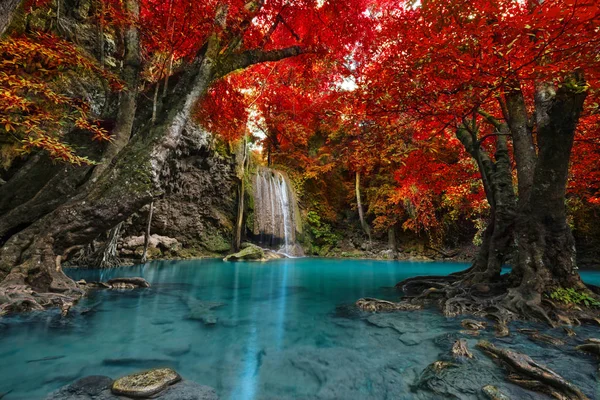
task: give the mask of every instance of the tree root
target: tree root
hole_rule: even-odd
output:
[[[452,356],[456,359],[467,358],[471,359],[474,358],[473,354],[469,351],[466,340],[464,339],[458,339],[454,344],[451,351],[452,352]]]
[[[361,298],[355,303],[358,308],[364,311],[373,312],[380,312],[403,311],[412,311],[422,309],[421,305],[404,302],[395,303],[390,301],[371,298]]]
[[[487,354],[501,361],[511,372],[509,375],[509,380],[528,389],[544,392],[558,399],[573,400],[590,400],[581,390],[547,367],[536,362],[528,356],[511,350],[499,348],[486,341],[481,341],[476,345]]]
[[[578,325],[583,321],[594,321],[600,324],[597,310],[568,307],[557,304],[537,293],[529,293],[517,287],[511,287],[507,277],[502,276],[496,279],[492,279],[484,273],[471,269],[447,276],[427,276],[411,278],[399,283],[395,286],[404,293],[404,302],[423,305],[429,302],[437,303],[446,317],[454,317],[465,314],[489,318],[497,321],[496,330],[498,337],[509,336],[509,331],[507,325],[509,321],[517,319],[540,321],[554,327],[558,325]]]

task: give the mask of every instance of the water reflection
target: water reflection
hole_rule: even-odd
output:
[[[99,374],[115,377],[144,368],[166,364],[175,367],[184,378],[215,387],[222,399],[339,399],[416,398],[410,387],[424,368],[445,352],[445,336],[459,330],[459,321],[444,319],[438,312],[400,313],[391,317],[361,315],[351,306],[357,298],[368,296],[393,299],[398,295],[391,289],[397,281],[414,275],[450,273],[465,268],[466,264],[411,263],[345,260],[296,259],[262,263],[225,263],[215,260],[150,263],[137,267],[100,271],[70,271],[75,279],[106,280],[116,276],[143,276],[152,283],[151,289],[128,292],[97,292],[77,305],[77,310],[90,309],[86,314],[75,313],[63,320],[56,311],[0,320],[0,394],[12,390],[3,400],[39,399],[49,392],[82,376]],[[537,345],[531,341],[509,338],[505,344],[528,352],[578,383],[593,397],[596,369],[595,360]],[[471,385],[479,385],[477,370],[498,371],[496,366],[484,357],[477,357]],[[600,274],[584,272],[585,280],[600,283]],[[580,328],[578,337],[585,338],[597,333]],[[41,362],[26,363],[46,357],[61,357]],[[420,399],[439,398],[420,394]],[[515,393],[513,398],[532,398]],[[468,339],[471,349],[477,339]],[[193,316],[192,306],[200,313]],[[548,332],[560,336],[562,331]],[[215,301],[225,305],[217,308]],[[213,318],[216,324],[206,324]],[[480,386],[471,392],[479,393]]]

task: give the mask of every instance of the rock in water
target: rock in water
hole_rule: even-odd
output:
[[[80,379],[71,384],[64,387],[54,392],[47,397],[46,400],[85,400],[89,399],[104,400],[111,400],[117,398],[110,393],[110,387],[114,381],[110,378],[105,376],[89,376]]]
[[[112,379],[105,376],[90,376],[81,379],[56,391],[46,398],[46,400],[124,400],[126,397],[117,396],[111,392]],[[165,390],[151,397],[162,400],[219,400],[218,396],[213,388],[195,383],[191,381],[181,381],[167,387]]]
[[[147,288],[151,285],[144,279],[140,277],[136,277],[128,278],[124,277],[122,278],[117,278],[107,281],[107,284],[116,289],[126,289],[143,288]]]
[[[237,253],[231,254],[224,258],[224,261],[251,260],[261,260],[265,259],[265,254],[263,249],[255,245],[250,244],[245,246],[242,250]]]
[[[172,384],[181,380],[180,375],[175,371],[169,368],[159,368],[125,376],[116,380],[112,385],[111,389],[114,394],[132,397],[148,397],[158,393],[164,390]]]
[[[482,388],[482,390],[487,396],[490,400],[510,400],[510,398],[501,392],[496,386],[491,385],[487,385]]]

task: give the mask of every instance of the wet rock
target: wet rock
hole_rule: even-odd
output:
[[[500,338],[509,336],[510,332],[508,326],[503,322],[497,322],[495,325],[495,336]]]
[[[157,399],[164,400],[217,400],[220,399],[213,388],[195,383],[191,381],[183,381],[170,386],[158,395]]]
[[[151,285],[144,279],[140,277],[124,277],[122,278],[117,278],[107,281],[107,284],[111,286],[114,289],[128,289],[143,288],[147,288]]]
[[[148,247],[151,248],[156,248],[165,251],[177,251],[181,248],[181,244],[177,239],[165,236],[158,235],[153,233],[149,238]],[[133,236],[125,238],[121,244],[122,248],[131,250],[135,250],[140,247],[144,247],[144,235],[138,236]]]
[[[485,329],[487,325],[487,323],[483,321],[479,321],[470,319],[465,319],[461,321],[461,326],[468,330],[476,331]]]
[[[600,355],[600,344],[598,343],[586,343],[576,347],[577,350],[597,355]]]
[[[163,391],[169,386],[181,380],[181,376],[175,371],[169,368],[160,368],[121,377],[112,383],[111,390],[114,394],[130,397],[148,397]]]
[[[93,289],[126,289],[128,290],[140,288],[147,288],[151,285],[144,279],[140,277],[123,277],[121,278],[115,278],[110,280],[106,282],[86,282],[84,279],[78,282],[79,286],[83,288],[88,290]]]
[[[247,244],[243,249],[236,253],[227,256],[222,260],[227,261],[252,260],[265,260],[265,253],[263,249],[255,245]]]
[[[60,389],[54,392],[47,397],[46,400],[86,400],[90,399],[99,400],[117,400],[118,398],[111,394],[110,390],[113,380],[106,376],[89,376],[80,379],[75,382]]]
[[[129,397],[117,396],[110,391],[114,381],[110,378],[105,376],[89,376],[81,379],[56,391],[47,397],[46,400],[123,400]],[[219,400],[218,396],[213,388],[195,383],[191,381],[180,381],[165,388],[163,391],[156,394],[150,398],[164,400]]]
[[[469,351],[466,340],[464,339],[458,339],[454,344],[451,351],[452,355],[455,359],[460,359],[467,358],[471,359],[473,358],[473,354]]]
[[[482,388],[482,390],[487,397],[491,400],[510,400],[510,398],[501,392],[496,386],[491,385],[487,385]]]

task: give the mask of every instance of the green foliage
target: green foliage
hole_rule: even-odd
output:
[[[565,289],[559,288],[549,294],[549,296],[551,299],[559,301],[569,305],[584,305],[587,307],[600,307],[600,302],[592,297],[588,294],[584,292],[579,292],[572,288]]]
[[[315,238],[315,243],[316,247],[315,252],[321,254],[323,249],[329,249],[335,246],[341,238],[339,234],[332,232],[332,226],[322,221],[320,215],[313,211],[307,213],[307,221],[310,233],[313,238]]]

